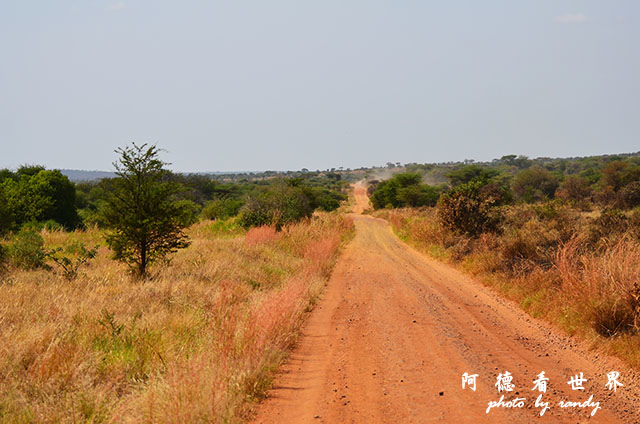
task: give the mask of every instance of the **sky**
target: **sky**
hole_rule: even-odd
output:
[[[173,170],[181,172],[318,169],[383,165],[387,162],[417,163],[493,159],[508,154],[560,157],[640,151],[640,3],[636,0],[438,0],[207,1],[121,0],[1,0],[0,13],[0,166],[13,168],[26,163],[67,169],[111,170],[117,155],[113,150],[132,142],[157,144]]]

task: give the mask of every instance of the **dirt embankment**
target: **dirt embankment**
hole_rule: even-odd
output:
[[[537,419],[552,423],[629,423],[640,422],[640,394],[638,378],[617,360],[586,351],[580,344],[525,314],[517,305],[505,300],[463,274],[415,251],[398,239],[383,220],[357,215],[355,219],[356,235],[337,264],[324,296],[307,323],[302,340],[278,375],[273,388],[254,421],[258,423],[418,423],[438,421],[452,423],[529,423]],[[534,405],[539,392],[532,390],[536,376],[543,371],[549,379],[547,391],[542,400],[551,407],[542,418]],[[487,414],[488,402],[499,400],[504,393],[506,400],[525,397],[524,408],[494,408]],[[506,371],[513,376],[514,391],[498,393],[496,386],[498,374]],[[589,416],[596,406],[560,408],[559,401],[587,401],[591,395],[600,406],[594,416]],[[606,389],[607,371],[621,371],[620,383],[626,384],[615,393]],[[369,206],[365,188],[359,185],[355,187],[356,203],[354,212],[360,213]],[[461,377],[465,373],[478,374],[477,391],[462,389]],[[567,382],[581,371],[586,379],[584,390],[573,390]]]

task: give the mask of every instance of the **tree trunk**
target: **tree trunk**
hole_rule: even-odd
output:
[[[141,245],[140,260],[141,258],[139,265],[139,276],[143,278],[146,274],[147,260],[147,247],[145,242],[144,241]]]

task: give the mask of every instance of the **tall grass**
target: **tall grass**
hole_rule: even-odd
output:
[[[204,222],[189,228],[192,246],[174,255],[169,262],[156,267],[148,281],[138,282],[128,277],[124,267],[112,261],[106,248],[102,246],[96,259],[72,282],[45,270],[22,271],[13,268],[3,274],[0,288],[0,422],[15,423],[46,422],[163,423],[238,422],[250,412],[252,402],[260,398],[269,386],[274,370],[295,341],[304,317],[321,292],[343,240],[351,233],[352,224],[336,214],[322,214],[277,233],[264,228],[237,235],[237,228],[231,228],[232,235],[225,235],[221,225]],[[101,240],[97,229],[82,233],[44,232],[47,246],[55,246],[74,238],[90,243]]]
[[[640,325],[640,243],[625,236],[601,253],[583,251],[581,241],[576,237],[561,247],[556,254],[555,265],[559,271],[562,279],[562,292],[574,301],[579,301],[586,313],[590,315],[594,329],[605,336],[626,332],[639,332]]]
[[[633,366],[640,367],[640,241],[635,228],[630,226],[624,231],[611,231],[606,225],[605,215],[587,215],[563,206],[544,205],[510,207],[505,212],[505,219],[498,232],[481,234],[477,239],[455,234],[443,227],[438,221],[434,209],[400,209],[375,212],[379,216],[388,219],[399,236],[419,249],[433,256],[459,266],[519,303],[529,314],[547,319],[570,333],[579,335],[590,341],[592,345],[618,355]]]

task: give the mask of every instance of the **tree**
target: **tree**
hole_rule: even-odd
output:
[[[468,165],[450,172],[446,175],[453,187],[465,184],[475,179],[481,180],[485,185],[492,178],[497,176],[500,173],[494,169],[485,168],[477,165]]]
[[[520,200],[530,203],[537,201],[552,199],[558,186],[558,178],[553,174],[547,170],[539,166],[535,165],[528,169],[519,172],[515,177],[512,184],[512,190]]]
[[[80,223],[76,207],[76,190],[74,184],[58,170],[46,170],[40,166],[22,166],[14,177],[7,175],[0,183],[4,194],[7,213],[12,216],[14,221],[10,224],[8,229],[15,229],[27,222],[41,222],[53,220],[68,229],[74,228]]]
[[[169,171],[163,168],[167,164],[159,159],[159,149],[154,145],[147,147],[147,143],[140,146],[133,143],[131,147],[120,148],[115,151],[121,155],[119,161],[113,163],[118,177],[110,181],[110,188],[103,211],[106,224],[111,228],[106,237],[106,242],[114,252],[114,258],[128,264],[137,275],[143,278],[146,274],[148,265],[154,261],[190,244],[182,230],[187,224],[184,219],[188,214],[183,210],[184,206],[178,203],[175,196],[180,191],[180,185],[169,178]]]
[[[0,183],[0,236],[2,236],[11,229],[13,225],[15,220],[12,213],[10,209],[6,198],[4,186]]]
[[[579,176],[571,175],[566,177],[554,195],[562,199],[575,202],[581,202],[591,197],[592,193],[588,180]]]

